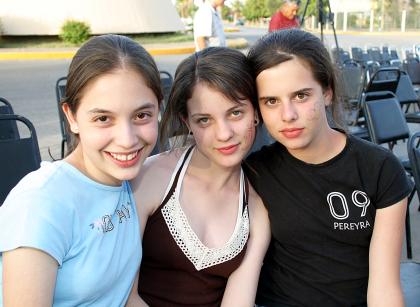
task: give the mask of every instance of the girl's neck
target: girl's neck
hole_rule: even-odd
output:
[[[345,134],[341,132],[331,128],[328,125],[323,132],[318,134],[317,138],[313,140],[311,144],[306,148],[300,150],[294,151],[288,151],[291,155],[300,160],[309,164],[321,164],[325,162],[330,160],[339,154],[345,148],[347,139]]]
[[[236,187],[239,181],[240,175],[241,165],[239,164],[232,167],[223,167],[211,161],[205,156],[196,148],[193,153],[187,172],[188,175],[193,176],[199,179],[208,186],[217,189],[215,190],[232,185]]]

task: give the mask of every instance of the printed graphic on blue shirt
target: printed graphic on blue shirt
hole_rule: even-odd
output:
[[[99,232],[106,233],[111,231],[114,229],[114,223],[120,223],[127,222],[131,217],[130,211],[132,203],[128,201],[125,205],[120,206],[118,210],[117,208],[113,214],[106,214],[96,220],[89,225],[91,229],[95,229]]]

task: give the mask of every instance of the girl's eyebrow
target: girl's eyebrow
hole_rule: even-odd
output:
[[[294,96],[299,93],[304,92],[309,92],[313,91],[313,88],[301,88],[303,89],[299,89],[291,93],[291,96]],[[262,100],[263,101],[269,99],[278,99],[278,96],[262,96],[261,98],[260,96],[258,100]]]
[[[227,110],[226,109],[226,113],[232,112],[234,110],[238,108],[241,108],[245,106],[247,104],[243,103],[239,103],[239,102],[237,103],[232,107]],[[191,114],[192,119],[194,117],[206,116],[207,117],[211,115],[207,113],[193,113],[195,114]]]
[[[114,112],[104,109],[98,108],[94,108],[90,110],[89,109],[88,113],[93,114],[102,114],[106,113],[107,114],[112,113]],[[138,112],[147,109],[153,109],[155,106],[155,104],[150,102],[148,102],[138,108],[134,110],[134,112]]]

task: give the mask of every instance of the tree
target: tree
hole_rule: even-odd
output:
[[[266,0],[266,8],[270,15],[272,15],[277,11],[278,11],[283,2],[283,0]]]
[[[224,5],[221,10],[221,16],[223,20],[233,21],[231,20],[233,20],[233,16],[231,15],[233,15],[232,10],[229,6],[225,5]]]
[[[235,0],[231,5],[231,9],[233,14],[233,20],[236,24],[236,22],[242,15],[242,12],[244,7],[243,3],[239,0]]]
[[[258,19],[271,16],[267,9],[266,4],[266,0],[246,0],[243,11],[243,14],[246,19],[252,21],[258,20]]]
[[[181,18],[185,18],[192,17],[194,14],[194,12],[196,9],[194,4],[194,0],[176,0],[176,7],[179,14]]]

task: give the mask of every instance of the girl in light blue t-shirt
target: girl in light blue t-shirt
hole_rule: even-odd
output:
[[[159,104],[162,99],[159,73],[154,61],[145,49],[129,38],[117,35],[103,35],[91,39],[78,50],[70,65],[62,108],[68,123],[68,131],[71,135],[68,154],[63,161],[43,162],[40,169],[25,176],[10,193],[0,209],[0,243],[3,295],[1,303],[7,306],[122,306],[127,302],[142,255],[137,212],[128,181],[138,174],[145,158],[150,154],[156,142]]]

